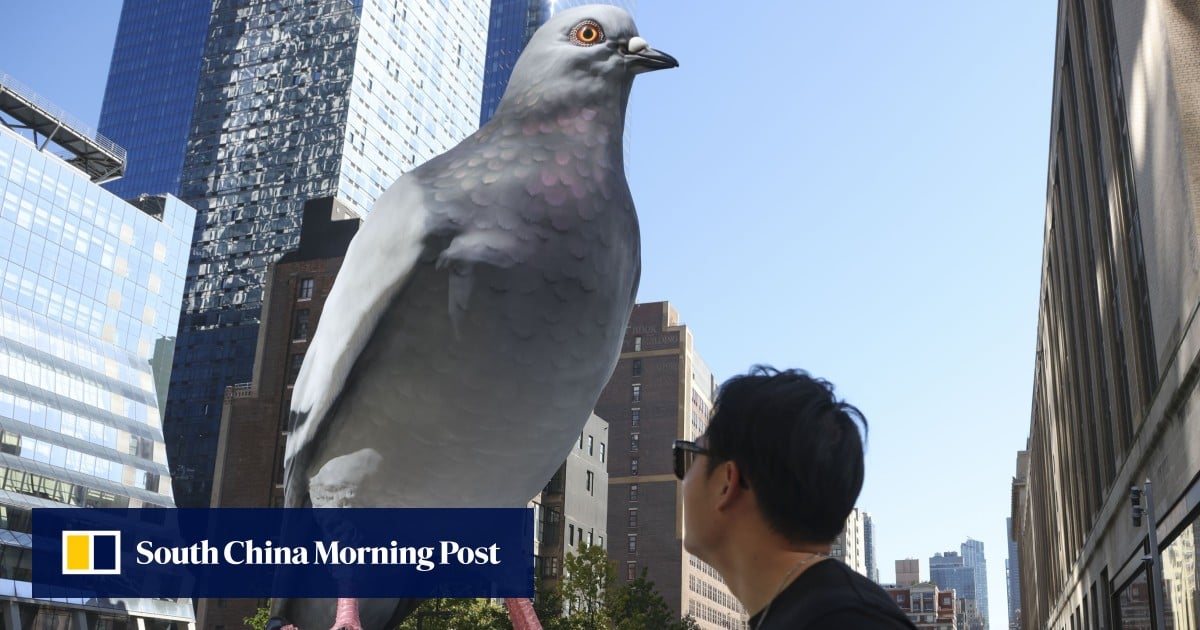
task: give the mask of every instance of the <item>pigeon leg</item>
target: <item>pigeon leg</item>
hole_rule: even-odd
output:
[[[359,616],[359,606],[357,598],[338,598],[337,604],[336,615],[332,630],[363,630]]]
[[[505,603],[508,610],[513,626],[514,630],[542,630],[542,626],[535,612],[529,599],[521,598],[506,598]]]

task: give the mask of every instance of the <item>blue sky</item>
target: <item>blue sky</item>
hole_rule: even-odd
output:
[[[863,410],[870,423],[866,485],[858,505],[876,518],[878,564],[885,582],[894,576],[893,560],[917,556],[927,577],[927,558],[972,537],[986,543],[992,628],[1006,627],[1005,520],[1016,451],[1024,446],[1029,426],[1046,181],[1056,3],[1030,0],[1002,3],[944,1],[843,3],[785,0],[738,4],[640,0],[638,26],[649,43],[680,58],[681,68],[638,77],[631,106],[629,175],[643,228],[644,271],[640,301],[670,300],[694,333],[697,348],[721,380],[758,363],[804,368],[835,383],[843,396]],[[8,6],[0,30],[0,68],[86,122],[97,123],[120,6],[118,1],[45,0]]]

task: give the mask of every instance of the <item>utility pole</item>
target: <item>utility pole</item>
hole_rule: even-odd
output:
[[[1142,487],[1132,486],[1130,491],[1133,525],[1140,528],[1144,516],[1147,530],[1149,550],[1144,556],[1144,560],[1150,564],[1150,573],[1148,577],[1151,592],[1155,627],[1159,630],[1166,630],[1163,590],[1165,586],[1162,564],[1158,557],[1159,547],[1156,516],[1155,516],[1151,481],[1147,479]]]

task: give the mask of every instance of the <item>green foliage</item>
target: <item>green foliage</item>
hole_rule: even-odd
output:
[[[270,618],[270,612],[269,607],[262,607],[257,609],[254,615],[243,618],[243,623],[253,630],[265,630],[267,624]]]
[[[668,628],[678,625],[678,621],[663,598],[654,588],[654,584],[647,576],[647,569],[643,568],[641,575],[631,582],[624,584],[610,595],[610,608],[615,630],[640,630],[646,628]]]
[[[602,547],[584,544],[574,553],[567,556],[564,560],[564,576],[560,583],[560,595],[565,602],[570,613],[568,618],[570,630],[604,630],[610,627],[610,618],[607,597],[616,580],[615,570],[609,562],[606,552]]]
[[[493,603],[487,599],[471,599],[437,598],[423,601],[413,613],[398,626],[396,630],[452,630],[461,629],[496,630],[512,630],[512,624],[504,607]]]
[[[699,630],[699,626],[690,615],[680,619],[674,616],[668,604],[656,590],[645,569],[639,577],[629,583],[618,585],[615,570],[603,548],[585,545],[564,560],[565,574],[556,592],[539,593],[540,602],[535,602],[535,608],[545,630]],[[570,602],[568,615],[561,615],[563,601]]]

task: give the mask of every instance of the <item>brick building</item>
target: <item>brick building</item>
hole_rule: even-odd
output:
[[[331,197],[306,202],[300,246],[272,265],[267,275],[264,305],[252,382],[226,387],[211,502],[212,507],[281,507],[283,503],[283,465],[292,387],[349,243],[362,221],[350,217]],[[242,628],[242,620],[266,604],[265,600],[241,599],[197,599],[197,624],[203,629]]]
[[[713,376],[695,349],[691,331],[680,323],[678,312],[667,302],[636,304],[628,326],[620,360],[597,405],[597,413],[609,422],[610,435],[608,531],[610,535],[609,555],[617,564],[619,580],[632,581],[644,569],[675,613],[691,614],[703,628],[745,628],[745,613],[714,570],[684,550],[681,485],[672,472],[671,445],[675,439],[697,439],[706,428],[716,387]]]
[[[931,582],[924,582],[905,586],[889,586],[884,589],[901,610],[905,613],[919,630],[959,630],[958,612],[954,590],[940,590],[937,585]]]

